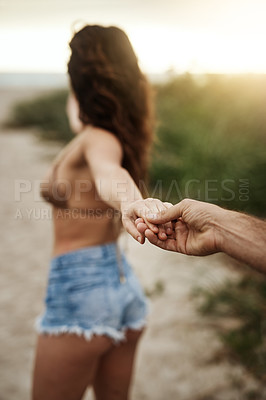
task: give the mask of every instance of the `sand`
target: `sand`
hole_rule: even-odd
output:
[[[222,350],[222,346],[218,338],[216,330],[217,321],[210,318],[204,318],[197,313],[195,300],[191,299],[191,293],[195,287],[201,286],[214,288],[228,278],[235,279],[239,277],[236,267],[230,267],[232,260],[220,254],[203,258],[189,257],[163,251],[148,244],[141,246],[129,237],[124,236],[121,242],[145,290],[155,293],[150,297],[151,311],[148,327],[139,346],[132,391],[132,400],[160,400],[167,399],[190,400],[238,400],[247,398],[245,394],[251,390],[259,390],[261,394],[257,400],[266,398],[265,390],[238,363],[232,364],[225,359],[213,361],[216,353]],[[38,181],[45,173],[50,161],[59,150],[60,145],[41,142],[33,133],[26,130],[10,130],[2,129],[0,136],[0,172],[1,192],[0,196],[1,234],[0,327],[1,346],[0,353],[0,400],[28,400],[30,395],[31,376],[36,336],[34,329],[34,320],[42,310],[50,255],[53,238],[49,213],[50,207],[41,201],[38,194]],[[23,91],[1,91],[0,118],[4,118],[12,101],[24,97]],[[19,196],[15,186],[23,183],[27,185],[32,184],[32,190]],[[93,398],[89,389],[84,399],[88,400]],[[157,281],[162,289],[161,293],[155,290]]]

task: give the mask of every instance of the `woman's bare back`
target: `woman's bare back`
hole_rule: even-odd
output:
[[[48,172],[41,186],[41,194],[53,207],[54,243],[53,256],[57,255],[83,247],[96,245],[110,242],[117,239],[120,229],[119,216],[117,212],[101,199],[100,194],[96,190],[94,182],[88,165],[84,156],[85,136],[82,132],[76,137],[61,151]]]

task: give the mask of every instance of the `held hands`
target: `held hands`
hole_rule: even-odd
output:
[[[139,231],[135,223],[138,219],[145,225],[145,229],[149,229],[150,232],[155,235],[158,239],[162,241],[166,240],[169,235],[173,235],[172,222],[168,222],[160,224],[155,224],[150,220],[146,219],[148,214],[153,214],[165,211],[170,207],[172,207],[172,203],[164,203],[157,199],[148,198],[135,201],[128,204],[124,204],[121,209],[122,215],[122,222],[125,229],[137,240],[142,244],[145,242],[145,230]]]
[[[171,251],[179,252],[184,254],[201,256],[211,254],[221,250],[218,233],[219,221],[223,216],[224,210],[217,206],[210,204],[198,201],[186,199],[175,205],[152,215],[146,215],[146,220],[138,217],[135,221],[136,228],[140,233],[145,235],[151,243],[163,249]],[[162,224],[165,226],[172,220],[173,226],[172,234],[166,237],[160,237],[157,232],[148,225],[152,222],[153,226]]]

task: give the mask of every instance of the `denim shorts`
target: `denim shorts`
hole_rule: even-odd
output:
[[[125,330],[130,329],[138,330],[145,326],[147,317],[147,300],[139,283],[124,255],[118,248],[117,242],[79,249],[56,257],[51,260],[51,264],[45,301],[46,308],[42,316],[37,318],[37,330],[41,333],[53,334],[72,333],[82,335],[89,340],[94,334],[107,336],[118,342],[124,339]]]

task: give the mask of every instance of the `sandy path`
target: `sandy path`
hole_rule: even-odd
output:
[[[231,261],[220,255],[203,258],[192,258],[164,252],[149,245],[141,246],[129,238],[122,238],[122,245],[126,244],[128,255],[145,289],[152,290],[159,281],[164,288],[163,294],[154,295],[151,299],[151,312],[149,326],[139,347],[139,352],[136,364],[136,372],[132,392],[132,400],[160,400],[165,399],[194,400],[199,399],[232,400],[245,399],[244,393],[251,388],[259,388],[258,384],[238,365],[231,365],[224,360],[216,364],[210,362],[214,354],[221,346],[217,338],[212,321],[201,318],[195,311],[195,305],[190,298],[191,289],[200,284],[213,286],[229,276],[233,278],[237,274],[223,265]],[[49,212],[49,206],[41,201],[33,190],[23,195],[20,201],[16,198],[15,184],[20,180],[27,180],[38,189],[38,180],[44,175],[50,160],[58,150],[59,146],[39,142],[33,134],[18,130],[0,133],[1,231],[0,236],[1,241],[0,320],[0,336],[1,340],[0,359],[0,400],[25,400],[29,399],[31,373],[36,335],[33,329],[34,320],[43,308],[42,301],[44,294],[52,241],[51,222],[49,217],[40,218],[41,212]],[[93,399],[89,390],[85,400]]]

